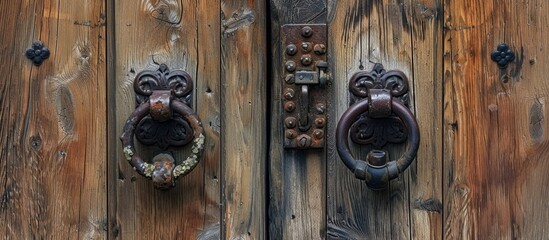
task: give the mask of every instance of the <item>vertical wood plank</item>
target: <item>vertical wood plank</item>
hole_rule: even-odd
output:
[[[1,61],[0,72],[4,76],[0,82],[0,118],[2,122],[0,129],[0,220],[0,237],[7,239],[49,239],[53,238],[78,239],[95,239],[106,238],[106,182],[104,176],[106,164],[106,118],[104,113],[106,109],[105,58],[105,4],[101,1],[82,1],[83,8],[70,1],[29,1],[1,2],[0,9],[4,14],[0,21],[0,35]],[[25,56],[25,51],[36,40],[41,40],[51,51],[51,56],[39,67],[34,66]]]
[[[411,23],[413,76],[415,93],[415,115],[420,127],[421,141],[415,164],[410,167],[410,196],[411,238],[416,239],[442,239],[442,185],[443,143],[442,139],[443,107],[443,97],[442,74],[443,67],[442,28],[443,24],[442,0],[412,0],[410,8],[411,14]]]
[[[388,191],[371,191],[363,181],[355,178],[354,174],[343,165],[335,148],[335,143],[333,139],[328,144],[328,157],[327,222],[327,239],[359,239],[368,238],[391,239],[391,222],[389,196]],[[362,70],[369,70],[374,66],[370,62],[370,21],[373,5],[372,1],[338,1],[331,5],[329,23],[330,47],[328,51],[334,86],[334,103],[329,107],[334,113],[334,118],[328,123],[330,131],[334,132],[341,115],[347,110],[349,103],[348,80],[356,72]],[[356,158],[364,159],[368,151],[367,147],[361,147],[354,145],[352,147]]]
[[[221,81],[222,87],[221,110],[221,134],[223,163],[222,163],[223,239],[265,239],[266,229],[266,181],[267,136],[266,101],[267,76],[266,43],[266,6],[264,1],[253,1],[221,0],[222,27],[221,54]]]
[[[285,46],[281,46],[280,27],[285,24],[326,23],[326,17],[327,9],[325,0],[270,0],[270,7],[271,45],[269,46],[272,52],[271,59],[271,113],[269,183],[269,229],[270,239],[320,239],[325,238],[326,224],[326,177],[326,150],[296,150],[283,148],[283,130],[282,120],[281,82],[284,77],[281,72],[283,68],[281,53]],[[330,86],[324,91],[329,92]]]
[[[334,1],[331,5],[333,10],[329,10],[330,32],[330,43],[332,47],[329,50],[330,64],[333,68],[333,76],[335,88],[333,97],[335,101],[331,107],[335,120],[329,121],[329,127],[334,131],[340,116],[349,107],[349,93],[347,87],[348,80],[358,70],[371,70],[374,63],[382,63],[387,70],[400,70],[406,74],[410,81],[411,106],[414,106],[415,93],[412,87],[417,80],[413,74],[411,22],[412,17],[410,1],[388,1]],[[353,174],[341,162],[334,147],[333,139],[329,144],[333,148],[328,150],[328,237],[336,239],[361,239],[365,238],[394,239],[410,239],[409,182],[410,169],[391,182],[389,188],[383,191],[373,191],[367,188],[366,184],[355,178]],[[370,147],[363,147],[350,143],[356,158],[365,159]],[[388,146],[390,160],[397,158],[403,153],[401,146]]]
[[[171,238],[178,239],[215,238],[220,236],[220,199],[218,177],[220,175],[219,104],[220,99],[219,62],[219,5],[213,7],[201,1],[192,0],[170,1],[152,1],[144,0],[139,2],[131,1],[114,1],[114,39],[110,42],[115,50],[113,86],[115,90],[110,92],[111,105],[116,109],[112,118],[116,136],[120,136],[123,124],[135,107],[135,97],[132,85],[133,79],[138,72],[148,69],[156,70],[160,64],[165,64],[171,69],[182,69],[189,73],[194,80],[193,107],[198,113],[202,121],[206,136],[205,154],[196,168],[188,175],[179,180],[176,187],[168,191],[155,190],[151,182],[137,174],[124,159],[119,141],[116,141],[116,151],[112,152],[110,162],[117,172],[109,174],[111,184],[109,205],[113,210],[108,211],[116,216],[111,216],[111,237],[127,239],[156,239]],[[152,153],[142,146],[139,150],[146,158],[152,157]],[[189,149],[176,152],[176,160],[185,156]]]
[[[549,57],[543,53],[548,43],[546,31],[549,22],[547,18],[548,8],[545,1],[532,0],[526,1],[494,1],[472,2],[447,0],[444,7],[447,14],[445,21],[445,52],[447,56],[445,62],[445,107],[445,150],[444,175],[444,194],[447,199],[444,203],[444,233],[447,238],[466,237],[476,239],[543,239],[549,235],[544,223],[549,220],[547,208],[549,193],[541,189],[549,182],[547,175],[549,165],[546,160],[549,153],[549,138],[546,132],[548,111],[545,104],[549,91],[549,84],[546,80]],[[507,42],[516,53],[516,60],[506,69],[499,69],[490,58],[490,54],[501,42]]]

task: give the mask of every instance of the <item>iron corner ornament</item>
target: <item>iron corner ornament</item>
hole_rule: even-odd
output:
[[[386,188],[389,181],[398,177],[414,160],[419,147],[420,136],[417,121],[408,107],[408,80],[405,74],[397,70],[386,71],[381,64],[375,64],[371,71],[359,71],[351,77],[348,88],[353,96],[352,104],[342,115],[336,127],[336,147],[339,155],[346,167],[353,172],[356,178],[364,180],[369,188],[379,190]],[[374,149],[369,152],[366,161],[355,159],[351,153],[348,142],[349,134],[351,140],[356,143],[373,145]],[[387,153],[381,149],[388,143],[402,143],[406,142],[406,151],[398,160],[388,161]]]
[[[50,55],[50,50],[46,47],[45,47],[43,43],[39,41],[35,41],[37,42],[33,42],[32,46],[26,50],[25,55],[26,57],[32,61],[35,66],[40,66],[44,60],[46,60]]]
[[[495,62],[496,62],[499,68],[503,69],[507,68],[508,64],[513,61],[515,60],[515,54],[506,43],[502,43],[497,46],[496,50],[491,53],[491,59]]]
[[[202,124],[196,113],[188,105],[193,87],[192,79],[189,74],[182,70],[171,70],[162,63],[157,70],[145,70],[138,73],[134,80],[134,90],[136,94],[137,107],[129,117],[125,124],[121,138],[124,156],[135,170],[144,177],[152,179],[155,187],[159,189],[169,189],[174,187],[177,179],[191,172],[198,163],[204,150],[205,138]],[[156,146],[156,154],[151,161],[144,161],[135,150],[134,137],[142,144]],[[181,161],[176,160],[170,148],[183,146],[192,142],[190,155]]]

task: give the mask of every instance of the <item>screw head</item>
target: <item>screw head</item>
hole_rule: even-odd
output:
[[[285,120],[285,126],[288,128],[295,128],[296,126],[297,121],[295,117],[287,117]]]
[[[291,72],[295,71],[296,65],[294,61],[287,61],[285,65],[286,70],[290,72]]]
[[[312,63],[312,59],[310,54],[304,54],[301,58],[301,63],[306,66],[310,65]]]
[[[297,137],[297,132],[293,130],[286,130],[285,133],[286,138],[291,139],[293,139]]]
[[[308,26],[306,26],[302,28],[301,32],[302,36],[307,38],[312,36],[313,32],[312,28]]]
[[[306,148],[310,146],[311,144],[311,137],[305,134],[301,134],[297,139],[297,143],[298,147],[302,148]]]
[[[323,114],[325,111],[325,105],[321,103],[320,103],[316,105],[315,108],[318,114]]]
[[[284,95],[285,99],[290,100],[294,98],[295,96],[295,91],[293,89],[289,88],[287,88],[284,93]]]
[[[295,55],[297,51],[297,49],[296,45],[292,44],[289,44],[286,48],[286,53],[291,56]]]
[[[302,51],[309,52],[311,51],[311,44],[308,42],[302,42],[301,44],[301,48],[304,50]]]
[[[315,44],[314,48],[313,48],[315,53],[318,55],[322,55],[326,53],[326,46],[323,44]]]
[[[324,132],[322,130],[318,129],[317,129],[313,131],[313,137],[316,139],[322,139],[324,136]]]
[[[285,111],[289,112],[293,112],[295,110],[295,106],[296,107],[294,102],[293,101],[289,101],[285,103],[284,106]]]
[[[315,125],[318,127],[324,127],[325,123],[325,119],[323,117],[319,117],[315,119]]]
[[[293,84],[295,81],[295,76],[292,74],[288,74],[287,76],[286,74],[285,81],[285,82],[289,84]]]

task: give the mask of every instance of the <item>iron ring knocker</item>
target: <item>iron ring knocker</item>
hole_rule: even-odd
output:
[[[193,87],[189,76],[185,72],[178,70],[170,72],[166,65],[161,65],[158,71],[144,71],[137,75],[134,86],[138,101],[142,101],[128,118],[124,126],[122,135],[120,138],[122,142],[123,152],[126,159],[137,172],[144,177],[152,179],[155,187],[161,189],[168,189],[175,186],[175,180],[191,172],[199,162],[204,149],[204,143],[205,139],[204,130],[198,116],[182,99],[191,91],[188,89]],[[140,122],[144,121],[147,116],[151,117],[157,125],[164,124],[168,121],[173,121],[176,116],[182,118],[189,126],[193,137],[183,136],[179,136],[178,141],[173,140],[167,144],[160,145],[162,152],[153,157],[151,163],[143,160],[136,151],[134,143],[135,132],[140,126]],[[191,155],[179,163],[175,160],[171,153],[164,151],[170,146],[181,146],[192,141]],[[164,138],[167,136],[157,136],[153,139],[159,139]],[[162,142],[167,141],[151,141],[147,143]],[[147,86],[142,88],[143,84]]]
[[[345,111],[337,125],[336,132],[336,145],[339,155],[345,166],[353,172],[356,178],[364,180],[369,187],[375,190],[384,189],[390,180],[397,178],[412,162],[415,158],[419,147],[420,137],[419,128],[416,119],[407,107],[397,97],[393,98],[394,93],[391,88],[387,89],[384,75],[393,78],[397,78],[404,87],[407,88],[407,79],[401,72],[395,71],[385,72],[381,64],[376,64],[372,72],[376,72],[367,87],[367,97],[356,102]],[[407,142],[406,152],[397,160],[387,162],[385,151],[373,150],[368,154],[367,161],[355,159],[349,150],[348,137],[351,128],[363,113],[367,113],[369,117],[378,120],[389,121],[393,114],[400,119],[407,135],[406,144]],[[359,82],[362,75],[356,73],[351,81]],[[397,86],[394,83],[392,87]]]

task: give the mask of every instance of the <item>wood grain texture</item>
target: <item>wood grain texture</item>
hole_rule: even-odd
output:
[[[221,109],[221,117],[222,165],[222,192],[223,210],[222,239],[266,239],[266,184],[267,134],[267,112],[266,91],[268,82],[266,73],[267,65],[266,54],[267,50],[266,39],[266,5],[264,1],[221,0],[222,31],[221,46],[221,84],[222,88]]]
[[[414,76],[413,68],[412,31],[412,10],[410,1],[334,1],[329,10],[330,32],[329,47],[330,65],[333,69],[335,103],[330,108],[335,119],[328,123],[333,132],[339,118],[349,106],[349,95],[347,84],[351,76],[358,70],[371,70],[374,63],[380,63],[388,70],[399,70],[408,76],[410,83],[410,91],[412,108],[416,97],[413,86],[422,76]],[[362,239],[366,238],[383,239],[409,239],[411,234],[410,215],[410,168],[391,183],[386,191],[373,191],[367,188],[366,184],[355,178],[352,172],[347,169],[339,159],[333,140],[328,145],[328,198],[327,202],[328,228],[328,237],[335,239]],[[351,144],[351,148],[357,159],[365,159],[370,147]],[[403,146],[388,146],[389,159],[397,159],[403,152]]]
[[[280,33],[280,27],[285,24],[294,23],[325,23],[327,10],[325,0],[270,0],[271,22],[271,44],[270,48],[272,52],[271,61],[271,121],[269,179],[269,229],[270,239],[320,239],[325,238],[326,220],[325,214],[326,196],[326,154],[324,149],[306,150],[283,149],[283,137],[281,87],[283,65],[280,54],[285,46],[281,46]],[[327,87],[326,92],[330,91],[331,87]]]
[[[105,171],[106,165],[106,112],[105,56],[106,52],[105,37],[105,5],[99,1],[81,1],[87,8],[82,8],[71,1],[28,1],[2,2],[0,6],[3,16],[0,20],[0,38],[1,58],[0,72],[4,76],[0,82],[0,180],[0,238],[8,239],[106,239],[107,204]],[[25,56],[25,51],[36,40],[42,41],[51,51],[50,57],[39,67],[34,66]]]
[[[205,153],[199,164],[190,174],[178,180],[176,188],[167,191],[158,191],[153,188],[152,182],[138,175],[124,159],[119,141],[113,142],[117,150],[111,153],[110,167],[117,169],[115,173],[111,172],[109,181],[114,182],[109,190],[109,213],[115,215],[110,217],[110,237],[124,239],[189,239],[218,237],[220,233],[220,185],[219,181],[221,160],[219,129],[220,89],[219,48],[220,33],[219,2],[213,8],[202,1],[191,0],[171,1],[152,1],[144,0],[139,2],[131,1],[113,1],[111,6],[114,10],[113,30],[114,38],[110,43],[115,50],[115,57],[111,85],[115,90],[110,92],[111,105],[115,106],[116,110],[111,112],[116,136],[120,136],[123,124],[135,106],[135,97],[132,84],[134,76],[143,69],[156,70],[160,64],[165,64],[171,69],[181,69],[189,73],[194,80],[193,107],[198,113],[202,121],[206,137]],[[147,158],[153,157],[149,149],[138,146],[138,150]],[[176,152],[176,159],[180,159],[188,153],[188,146]]]
[[[421,141],[415,164],[410,166],[410,187],[409,191],[411,239],[442,239],[442,203],[443,149],[442,132],[443,116],[443,84],[442,80],[443,60],[443,42],[442,37],[443,17],[442,0],[412,0],[410,4],[412,47],[412,59],[413,67],[411,76],[414,80],[413,88],[415,89],[415,115],[420,127]]]
[[[549,221],[549,193],[543,189],[549,183],[548,170],[549,143],[546,100],[549,93],[549,84],[546,80],[549,58],[544,52],[548,45],[547,34],[549,6],[542,0],[514,1],[486,1],[478,2],[446,0],[444,5],[445,19],[444,103],[445,108],[444,131],[445,150],[444,173],[444,233],[446,238],[495,239],[543,239],[549,236],[545,223]],[[490,54],[501,42],[507,42],[517,55],[516,60],[506,69],[500,70],[490,59]]]

